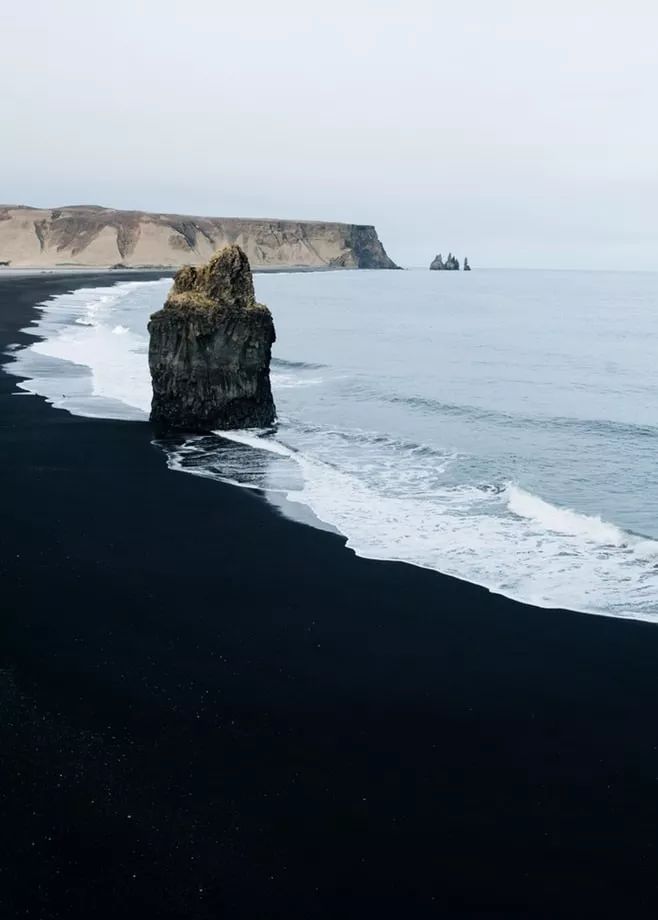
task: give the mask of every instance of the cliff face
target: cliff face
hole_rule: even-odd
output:
[[[198,217],[116,210],[92,206],[68,207],[46,210],[15,206],[0,206],[0,263],[8,263],[12,267],[55,267],[70,266],[109,267],[117,265],[128,267],[179,267],[185,264],[201,264],[222,246],[236,244],[244,250],[254,268],[397,268],[387,255],[373,226],[320,222]]]
[[[239,246],[229,246],[220,251],[205,265],[199,268],[188,266],[179,271],[163,309],[152,315],[149,325],[149,363],[153,386],[152,421],[164,428],[204,431],[250,427],[265,427],[273,423],[275,414],[269,375],[271,347],[276,338],[272,317],[267,307],[256,302],[248,259]]]

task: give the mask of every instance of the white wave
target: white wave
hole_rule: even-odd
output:
[[[635,539],[616,526],[604,521],[598,516],[590,516],[578,513],[570,509],[557,507],[515,485],[509,485],[507,492],[509,510],[519,516],[535,523],[553,533],[582,538],[603,545],[623,547]]]
[[[293,388],[315,386],[319,385],[323,383],[323,378],[319,377],[311,378],[307,378],[299,377],[293,374],[285,374],[271,372],[271,382],[274,389],[281,388]]]
[[[555,506],[515,485],[499,488],[467,485],[433,490],[432,494],[386,494],[362,478],[290,448],[270,435],[263,437],[254,432],[221,432],[221,436],[258,450],[295,460],[303,470],[304,488],[286,492],[287,501],[307,505],[318,519],[342,533],[355,554],[369,558],[400,561],[452,575],[521,601],[546,608],[565,607],[591,613],[658,621],[658,542],[632,535],[598,518]]]
[[[161,281],[130,281],[106,287],[86,288],[57,296],[39,305],[42,312],[40,318],[24,331],[39,338],[30,346],[16,353],[15,362],[7,368],[26,378],[17,385],[23,390],[40,394],[54,405],[84,416],[140,420],[148,416],[151,398],[151,385],[146,354],[147,339],[144,316],[144,330],[142,334],[131,330],[128,326],[113,321],[114,312],[138,294],[160,288],[164,291],[171,283],[168,278]],[[59,373],[42,359],[66,363]]]
[[[277,455],[291,458],[295,458],[295,452],[285,445],[271,437],[264,436],[263,430],[257,429],[249,429],[237,430],[222,431],[215,431],[218,436],[252,448],[269,452]]]
[[[148,369],[142,350],[144,339],[126,330],[119,342],[113,330],[101,325],[73,331],[65,330],[55,337],[35,343],[32,347],[33,353],[89,367],[91,373],[91,395],[120,402],[131,408],[147,413],[150,405],[151,387]]]

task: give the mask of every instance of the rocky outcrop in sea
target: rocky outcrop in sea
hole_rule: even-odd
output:
[[[440,253],[434,259],[430,265],[430,270],[459,270],[460,266],[458,259],[450,252],[445,262],[444,262]]]
[[[430,264],[430,270],[437,270],[458,271],[460,268],[460,264],[458,259],[450,253],[444,263],[441,253],[437,255]],[[464,258],[463,269],[465,271],[471,271],[471,267],[467,258]]]
[[[152,315],[149,325],[149,363],[153,387],[151,420],[162,428],[205,432],[214,430],[269,426],[275,420],[275,410],[269,378],[271,348],[275,338],[273,319],[267,307],[256,302],[252,276],[247,256],[239,246],[231,245],[217,252],[205,266],[184,266],[175,276],[173,286],[163,308]]]

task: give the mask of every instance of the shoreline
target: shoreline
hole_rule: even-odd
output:
[[[343,533],[337,526],[319,517],[310,505],[292,500],[284,493],[244,484],[229,479],[219,480],[238,488],[249,488],[281,513],[295,521],[337,534],[345,540],[346,548],[361,558],[387,562],[396,562],[439,574],[481,588],[490,593],[500,595],[510,601],[549,611],[560,609],[574,613],[657,624],[656,615],[649,613],[623,613],[594,608],[588,609],[584,606],[565,606],[529,600],[489,584],[484,580],[477,580],[469,575],[443,571],[430,564],[397,557],[392,552],[387,555],[370,555],[366,552],[360,551],[352,545],[349,533]],[[78,405],[76,414],[87,418],[124,420],[122,413],[106,414],[82,411]],[[132,404],[126,404],[130,411],[134,409],[138,416],[125,417],[125,421],[137,421],[143,423],[148,420],[148,412],[142,404],[138,409]],[[116,286],[129,281],[130,270],[126,270],[119,279],[115,279],[116,270],[107,270],[109,278]],[[67,408],[58,398],[44,392],[40,392],[46,401],[55,408]],[[150,272],[144,282],[167,279],[170,274]],[[626,535],[649,540],[653,538],[629,530]],[[230,432],[214,432],[219,438],[226,437],[231,442]],[[170,464],[170,469],[185,472],[189,475],[191,471]],[[33,333],[35,339],[44,338],[41,334]],[[55,359],[76,361],[72,357]],[[35,392],[27,387],[28,392]],[[27,375],[24,379],[31,380]]]
[[[53,408],[39,396],[14,401],[17,377],[0,373],[0,473],[6,488],[0,561],[7,612],[3,615],[0,660],[1,818],[6,831],[1,855],[0,902],[9,917],[29,909],[43,918],[131,915],[193,918],[362,915],[364,909],[395,909],[412,916],[540,916],[617,908],[650,917],[658,901],[656,876],[658,631],[647,622],[530,607],[419,566],[365,559],[346,549],[344,537],[290,520],[249,490],[170,471],[147,423],[87,419]],[[0,351],[32,340],[24,332],[40,300],[64,290],[129,279],[135,272],[0,277]]]

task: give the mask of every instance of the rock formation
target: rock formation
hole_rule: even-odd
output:
[[[216,218],[117,210],[93,206],[64,207],[50,210],[16,206],[0,206],[0,262],[11,262],[12,267],[64,267],[68,266],[146,268],[178,268],[185,264],[203,264],[219,248],[232,244],[241,245],[254,268],[398,268],[387,255],[373,226],[325,222]]]
[[[450,253],[444,263],[441,254],[438,254],[434,259],[430,265],[430,270],[459,270],[460,267],[458,259]]]
[[[253,281],[247,256],[239,246],[233,244],[216,253],[205,266],[185,266],[177,273],[164,307],[152,316],[148,327],[150,335],[149,360],[153,389],[151,420],[163,428],[196,431],[268,426],[275,420],[275,408],[271,391],[269,374],[271,347],[276,338],[271,312],[255,300]]]
[[[463,267],[463,271],[471,271],[471,267],[469,263],[467,257],[465,257],[464,260]]]

